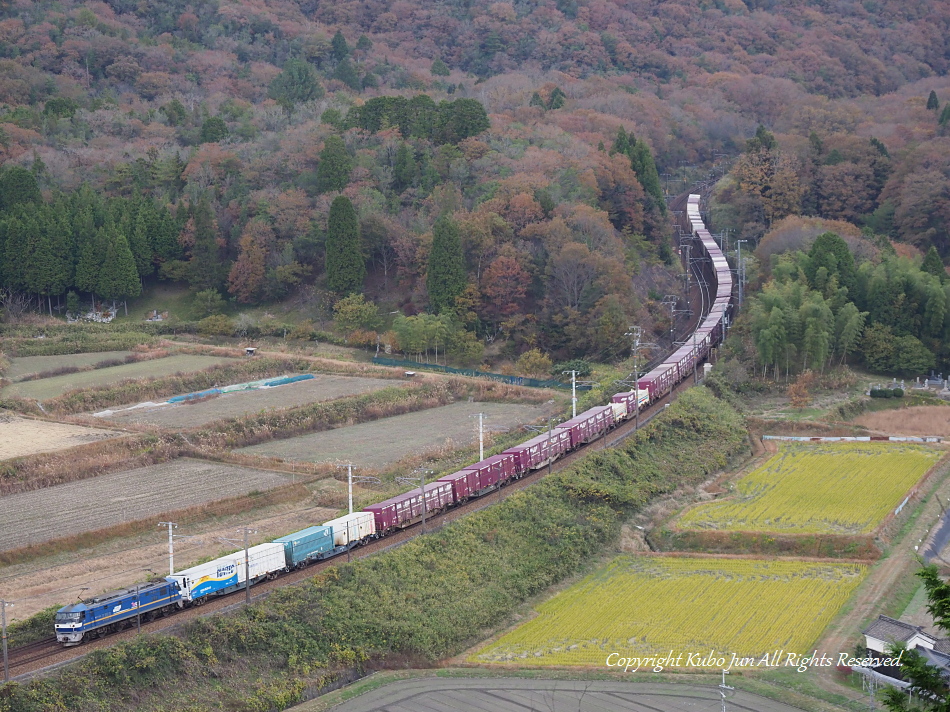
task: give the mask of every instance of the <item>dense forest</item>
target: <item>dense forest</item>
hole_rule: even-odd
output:
[[[252,306],[295,297],[327,321],[337,300],[357,291],[384,313],[439,314],[460,359],[480,357],[472,342],[503,343],[510,356],[536,347],[563,357],[613,358],[623,352],[629,323],[667,333],[670,313],[662,298],[681,289],[664,195],[679,193],[710,171],[732,169],[718,191],[714,225],[755,243],[784,218],[801,214],[851,222],[879,237],[950,255],[950,116],[947,71],[950,12],[924,2],[769,3],[738,0],[696,4],[561,0],[533,3],[264,0],[171,0],[161,3],[3,0],[0,4],[0,154],[4,200],[0,219],[3,286],[31,297],[37,311],[98,298],[125,300],[159,279],[187,285],[212,314],[223,303]],[[372,308],[356,326],[381,325]]]

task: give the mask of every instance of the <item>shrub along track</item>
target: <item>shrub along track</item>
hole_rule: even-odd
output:
[[[426,518],[426,531],[433,531],[463,516],[488,507],[539,481],[549,473],[558,472],[593,452],[616,445],[636,431],[636,420],[630,420],[599,439],[565,456],[549,466],[536,471],[500,489],[442,513]],[[11,678],[29,678],[35,673],[70,662],[92,652],[132,638],[136,635],[136,623],[134,619],[127,623],[126,630],[70,648],[63,648],[54,637],[12,649],[9,653],[9,666]],[[170,617],[141,622],[142,632],[166,631],[198,617],[238,607],[244,603],[246,593],[242,589],[231,594],[213,599],[202,606],[185,609]],[[344,560],[343,555],[288,573],[273,581],[265,581],[251,588],[253,600],[260,599],[275,589],[299,583]],[[419,523],[353,550],[345,558],[360,558],[398,547],[424,532]],[[688,377],[677,386],[669,396],[653,404],[640,413],[639,426],[644,427],[676,397],[693,384]]]

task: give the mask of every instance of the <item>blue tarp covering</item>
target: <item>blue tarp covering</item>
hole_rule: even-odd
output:
[[[214,388],[172,397],[168,399],[168,403],[176,403],[222,393],[222,391],[218,388]]]
[[[303,375],[287,376],[266,381],[262,384],[266,387],[271,387],[288,384],[305,380],[309,380],[315,377],[311,374],[301,374]]]

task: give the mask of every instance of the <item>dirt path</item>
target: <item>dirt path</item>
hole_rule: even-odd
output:
[[[14,618],[7,620],[22,620],[52,605],[65,605],[76,600],[147,580],[150,576],[148,568],[161,577],[168,573],[167,530],[159,529],[152,535],[119,542],[120,549],[116,550],[116,544],[102,546],[81,556],[66,556],[61,563],[43,559],[0,569],[0,599],[15,600]],[[238,539],[237,526],[250,526],[259,531],[252,543],[264,542],[333,518],[336,510],[309,506],[307,501],[274,506],[249,517],[247,513],[214,520],[206,524],[176,530],[177,534],[200,537],[196,539],[178,539],[175,548],[175,568],[180,570],[205,559],[223,554],[239,548],[220,539]]]
[[[891,543],[887,556],[874,565],[867,578],[854,596],[855,604],[849,611],[831,624],[817,646],[820,651],[837,657],[838,653],[851,652],[857,642],[864,642],[861,632],[885,607],[886,602],[900,582],[913,576],[920,567],[915,557],[914,546],[927,537],[929,532],[939,521],[941,511],[937,497],[929,496],[917,518],[900,539]],[[834,668],[817,668],[817,683],[825,690],[847,696],[852,699],[865,699],[857,692],[836,682]],[[935,473],[938,484],[936,491],[939,497],[950,497],[950,480],[947,476],[948,465],[941,463],[942,472]]]

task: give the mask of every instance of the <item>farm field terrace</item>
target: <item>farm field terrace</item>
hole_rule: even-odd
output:
[[[897,507],[908,492],[942,456],[942,451],[918,445],[862,442],[812,445],[794,443],[782,444],[778,452],[761,466],[735,483],[736,493],[727,499],[701,504],[685,512],[674,524],[681,529],[847,534],[871,533]]]
[[[623,657],[682,656],[680,666],[685,666],[690,654],[702,658],[710,655],[760,658],[777,650],[800,654],[811,652],[812,646],[867,573],[864,565],[735,559],[621,556],[581,581],[538,606],[536,616],[470,656],[468,662],[481,663],[602,667],[613,652]]]
[[[291,479],[277,473],[244,467],[187,459],[179,460],[86,479],[46,488],[0,497],[0,550],[7,550],[107,527],[201,504],[288,484]]]
[[[360,465],[370,467],[383,467],[407,456],[449,447],[453,448],[477,442],[478,434],[476,413],[483,412],[487,416],[484,425],[486,431],[508,428],[535,421],[548,413],[549,408],[543,405],[529,405],[493,402],[459,402],[448,405],[288,439],[272,441],[240,449],[244,453],[310,462],[343,461],[349,460]]]
[[[69,424],[23,418],[11,415],[0,415],[0,460],[65,449],[75,446],[123,435],[122,433],[85,427]]]
[[[74,389],[108,385],[124,379],[131,379],[168,376],[180,372],[184,373],[196,371],[232,360],[222,357],[180,354],[162,358],[58,376],[13,384],[2,390],[5,397],[15,396],[43,400],[54,398]]]
[[[131,355],[132,351],[105,351],[74,354],[20,357],[10,358],[10,365],[4,374],[9,380],[16,382],[25,376],[52,371],[63,367],[82,368],[91,366],[108,361],[122,360]]]
[[[186,428],[199,427],[215,420],[240,417],[274,409],[289,408],[373,391],[399,384],[391,380],[318,374],[312,379],[270,388],[226,393],[205,401],[126,410],[117,407],[106,419],[119,423],[129,422],[166,428]]]

